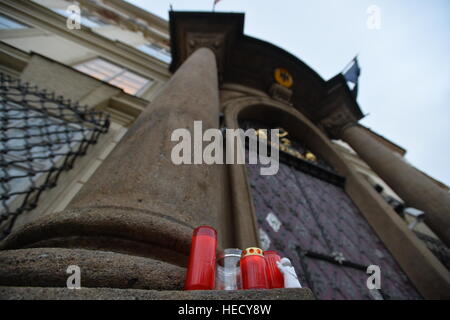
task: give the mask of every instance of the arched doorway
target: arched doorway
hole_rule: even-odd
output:
[[[280,148],[280,169],[275,176],[260,176],[260,165],[247,165],[245,171],[258,231],[264,248],[278,251],[291,259],[301,279],[303,285],[310,288],[319,299],[417,299],[421,297],[385,246],[344,190],[346,179],[337,169],[340,161],[333,161],[333,153],[319,135],[302,119],[277,106],[256,103],[240,110],[236,117],[237,125],[244,129],[260,129],[281,128],[282,136]],[[382,290],[369,290],[366,284],[368,276],[366,270],[369,265],[378,265],[382,272]]]

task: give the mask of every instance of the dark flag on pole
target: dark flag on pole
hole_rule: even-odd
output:
[[[221,0],[214,0],[213,5],[213,11],[214,13],[215,9],[216,4]]]
[[[361,70],[358,63],[357,57],[355,57],[343,73],[343,75],[347,82],[353,84],[353,88],[351,89],[350,89],[355,99],[356,99],[358,90],[358,81],[361,71]]]

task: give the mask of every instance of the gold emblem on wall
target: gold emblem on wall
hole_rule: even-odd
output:
[[[293,78],[289,72],[286,69],[282,68],[276,68],[274,71],[274,77],[276,82],[281,85],[287,88],[290,88],[293,84],[294,83]]]
[[[294,149],[291,141],[288,137],[289,133],[284,129],[278,126],[279,133],[278,134],[280,144],[276,144],[270,140],[269,143],[270,144],[282,151],[288,153],[293,156],[300,159],[307,160],[311,162],[317,162],[317,158],[311,151],[307,151],[303,154],[298,151],[299,150]],[[267,134],[264,128],[255,130],[255,135],[265,140],[268,140]]]

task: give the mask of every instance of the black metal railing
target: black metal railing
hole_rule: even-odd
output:
[[[72,168],[76,158],[85,154],[89,145],[96,143],[100,135],[107,132],[109,127],[109,119],[105,114],[80,105],[62,97],[38,88],[29,84],[0,73],[0,121],[1,125],[0,134],[0,240],[6,237],[10,232],[18,216],[35,208],[43,191],[55,187],[61,173]]]

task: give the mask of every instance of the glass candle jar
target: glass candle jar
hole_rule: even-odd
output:
[[[221,290],[236,290],[241,289],[240,261],[242,250],[233,248],[225,249],[217,258],[216,279],[216,289]]]

